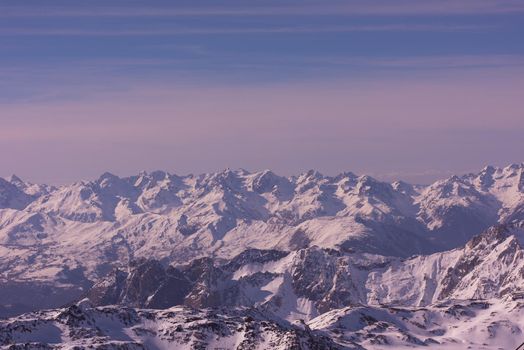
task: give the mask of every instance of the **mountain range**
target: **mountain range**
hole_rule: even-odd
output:
[[[414,185],[399,181],[390,183],[347,172],[333,177],[310,171],[298,176],[282,177],[267,170],[255,173],[240,170],[198,175],[179,176],[160,171],[123,178],[105,172],[100,178],[57,187],[28,183],[15,176],[0,181],[0,316],[10,317],[0,323],[0,345],[25,343],[85,346],[125,344],[126,348],[193,348],[214,346],[226,348],[373,349],[426,346],[485,349],[510,348],[524,342],[522,318],[524,287],[524,164],[514,164],[504,168],[486,167],[477,173],[455,176],[427,185]],[[182,328],[177,337],[165,337],[166,324]],[[187,328],[187,317],[205,320]],[[256,335],[248,337],[247,325],[253,325]],[[213,323],[218,328],[200,327],[201,323]],[[42,333],[55,334],[54,338],[41,338]],[[76,321],[68,322],[71,312]]]

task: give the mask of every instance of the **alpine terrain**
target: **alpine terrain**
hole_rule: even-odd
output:
[[[269,170],[253,173],[241,169],[209,174],[180,176],[160,171],[122,178],[108,173],[93,181],[85,181],[58,187],[28,183],[15,176],[0,181],[0,347],[7,349],[371,349],[433,348],[444,349],[516,349],[524,340],[524,163],[500,168],[488,166],[477,173],[455,176],[425,186],[399,182],[389,183],[347,172],[331,177],[312,171],[293,177],[278,176]]]

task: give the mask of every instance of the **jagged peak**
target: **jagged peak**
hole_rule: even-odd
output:
[[[481,173],[494,173],[497,169],[497,168],[491,165],[486,165],[483,169],[482,167]]]
[[[169,182],[173,181],[178,181],[182,178],[176,174],[172,174],[166,171],[160,170],[155,170],[150,172],[145,171],[141,171],[138,176],[130,177],[128,178],[130,182],[135,187],[139,187],[143,188],[146,187],[155,186],[158,182],[162,182],[164,181]]]
[[[252,175],[251,174],[251,172],[246,169],[242,168],[238,168],[236,171],[239,175],[244,176]]]
[[[213,173],[203,174],[199,176],[199,183],[207,185],[205,186],[212,185],[217,185],[221,187],[236,188],[242,184],[244,176],[237,171],[227,168],[224,170],[219,172]]]
[[[449,195],[453,194],[457,195],[464,190],[470,190],[474,189],[472,184],[468,181],[466,181],[464,177],[460,177],[456,175],[454,175],[446,179],[440,180],[435,182],[427,188],[426,192],[429,193],[434,192],[435,190],[442,194]]]
[[[270,169],[265,169],[258,172],[251,172],[243,168],[233,169],[228,167],[223,170],[215,172],[204,173],[197,177],[211,178],[222,177],[222,178],[231,176],[238,177],[242,177],[259,174],[263,175],[267,173],[279,177],[284,177],[295,181],[307,179],[325,179],[326,176],[317,170],[311,169],[298,175],[284,176],[279,175]],[[524,170],[524,162],[516,162],[501,168],[491,165],[484,166],[480,171],[462,175],[453,175],[447,178],[435,181],[432,186],[453,182],[464,183],[473,178],[485,174],[493,174],[499,172],[506,173],[510,175],[520,170]],[[155,170],[150,172],[143,170],[136,175],[128,177],[122,178],[110,172],[104,172],[96,181],[100,182],[105,179],[138,179],[141,177],[153,177],[155,180],[174,177],[187,177],[178,175],[162,170]],[[370,179],[376,182],[381,182],[368,175],[363,175],[359,176],[350,171],[345,171],[332,177],[326,177],[337,182],[344,178],[368,180]],[[9,177],[3,179],[9,182],[27,183],[15,174],[14,174]],[[400,180],[392,183],[406,184],[413,185],[404,181]],[[91,181],[77,181],[71,184],[87,183]],[[188,178],[193,175],[187,175]]]
[[[378,192],[385,191],[389,192],[393,187],[390,183],[382,182],[368,175],[364,175],[359,177],[356,185],[357,192],[358,190],[360,194],[377,194]]]
[[[361,183],[366,184],[371,184],[380,183],[382,182],[369,175],[362,175],[358,177],[358,181]]]
[[[260,172],[253,174],[254,176],[251,181],[251,187],[253,191],[260,193],[268,192],[274,189],[274,187],[279,185],[279,184],[284,178],[277,175],[270,170],[267,169]]]
[[[335,181],[339,181],[345,179],[354,180],[358,179],[359,176],[354,173],[350,171],[345,171],[335,176],[334,179]]]
[[[235,170],[228,167],[224,169],[223,170],[216,173],[217,176],[226,178],[232,176],[237,176],[238,174],[239,173]]]
[[[316,179],[314,180],[319,180],[324,178],[324,175],[318,171],[313,169],[311,169],[299,175],[298,179],[309,179],[311,180]]]
[[[109,172],[104,172],[97,180],[97,182],[109,181],[120,180],[120,177]]]
[[[409,183],[399,180],[394,182],[391,185],[394,190],[401,193],[405,194],[409,196],[415,196],[417,193],[416,187],[413,185]]]
[[[21,184],[25,184],[25,183],[21,178],[14,174],[13,174],[7,179],[10,183],[18,185]]]
[[[217,172],[212,172],[205,175],[210,175],[211,177],[226,178],[236,178],[250,175],[251,173],[248,171],[244,169],[240,168],[236,169],[232,169],[228,167],[221,171]]]
[[[456,182],[463,183],[463,177],[455,174],[451,176],[448,179],[449,182]]]
[[[171,174],[168,173],[168,172],[161,170],[155,170],[148,174],[152,177],[152,178],[158,181],[159,181],[170,178]]]
[[[250,174],[256,179],[267,179],[284,180],[288,180],[288,178],[279,175],[268,169],[266,169],[264,170],[256,173]]]
[[[253,174],[253,175],[258,176],[277,176],[272,170],[268,169],[263,169],[265,170],[262,170]]]
[[[503,170],[508,171],[512,171],[522,169],[524,169],[524,162],[520,163],[514,163],[510,164],[507,166],[503,168]]]
[[[19,184],[15,182],[10,181],[10,179],[7,179],[0,177],[0,186],[11,191],[23,192],[23,188],[20,188],[20,186],[25,184],[23,182]]]
[[[411,184],[401,180],[398,180],[391,183],[391,185],[395,188],[408,187],[412,188],[414,186]]]

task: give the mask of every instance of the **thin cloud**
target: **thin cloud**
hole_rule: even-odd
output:
[[[483,54],[473,55],[440,55],[392,57],[352,56],[339,56],[335,55],[314,57],[289,55],[267,56],[260,58],[256,55],[245,55],[241,56],[223,53],[207,52],[212,56],[217,67],[223,68],[225,65],[230,68],[275,67],[291,65],[295,66],[299,65],[305,68],[317,66],[335,68],[342,66],[362,68],[404,69],[408,70],[456,68],[508,68],[524,66],[524,55]],[[200,62],[207,64],[207,60],[192,58],[179,59],[167,58],[132,58],[109,57],[103,58],[82,59],[70,60],[73,72],[67,72],[66,76],[74,76],[74,72],[79,74],[86,74],[107,73],[119,68],[126,67],[146,68],[169,67],[172,72],[177,70],[186,71],[191,70],[190,66],[197,70],[201,69],[196,63]],[[51,76],[57,76],[57,72],[64,71],[64,66],[52,66],[43,63],[34,64],[29,67],[25,65],[12,65],[0,67],[0,77],[7,79],[28,75],[33,78],[47,78]],[[234,63],[233,58],[237,58],[239,60]],[[214,66],[207,66],[208,71]]]
[[[365,1],[327,1],[320,5],[303,4],[291,5],[246,6],[242,7],[234,6],[193,8],[176,6],[160,7],[152,5],[148,7],[130,6],[123,7],[99,6],[82,7],[46,6],[46,8],[14,6],[2,6],[0,13],[0,17],[198,17],[221,16],[323,16],[340,15],[351,16],[374,15],[388,16],[411,15],[433,15],[515,13],[524,12],[524,3],[519,0],[442,0],[433,2],[416,0],[398,0],[394,2],[390,0],[372,1]]]
[[[524,66],[524,55],[519,55],[436,55],[432,56],[396,57],[384,57],[380,58],[368,57],[332,57],[302,58],[301,62],[306,63],[322,65],[370,67],[389,69],[394,69],[398,68],[411,70],[428,69],[437,69],[454,68],[458,69],[465,68],[486,68],[509,67],[519,67]],[[294,58],[295,62],[300,58]]]
[[[484,29],[493,28],[493,26],[476,25],[449,25],[401,24],[393,24],[389,25],[364,25],[342,26],[315,26],[307,27],[301,26],[247,28],[243,27],[233,28],[180,28],[158,29],[127,29],[121,30],[73,29],[59,28],[55,29],[45,28],[0,28],[0,36],[11,36],[15,35],[36,36],[166,36],[189,35],[217,35],[240,34],[286,34],[332,33],[357,32],[380,32],[397,31],[402,32],[409,31],[430,32],[435,31],[439,32],[472,31]]]

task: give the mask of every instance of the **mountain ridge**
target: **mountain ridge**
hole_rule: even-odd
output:
[[[210,258],[197,259],[185,265],[163,267],[158,261],[144,259],[133,262],[127,271],[117,271],[97,283],[84,298],[62,309],[34,312],[0,321],[0,345],[22,344],[29,349],[40,349],[44,346],[82,346],[107,349],[169,349],[175,347],[182,349],[220,347],[242,349],[253,347],[284,349],[350,349],[369,350],[410,348],[485,349],[514,348],[520,344],[524,327],[521,321],[524,314],[524,221],[518,223],[495,226],[474,237],[464,246],[450,251],[404,259],[343,252],[331,249],[311,247],[292,252],[247,250],[228,262],[217,262]],[[434,273],[435,284],[444,284],[436,298],[425,299],[429,293],[419,285],[428,283],[428,273],[413,273],[413,265],[424,271],[424,259],[441,260],[442,278]],[[480,286],[484,294],[471,293],[471,285]],[[379,279],[376,274],[391,277]],[[412,283],[411,292],[405,288]]]
[[[504,168],[486,167],[478,173],[451,177],[427,186],[417,186],[402,182],[389,183],[347,172],[331,177],[312,170],[294,177],[282,177],[268,170],[255,173],[241,170],[198,175],[180,176],[158,171],[122,178],[106,172],[97,179],[56,187],[26,183],[17,177],[0,181],[0,278],[6,298],[16,304],[18,287],[30,283],[54,289],[67,290],[72,298],[81,295],[87,286],[103,278],[114,268],[126,268],[130,262],[143,257],[156,259],[164,264],[177,264],[205,257],[228,260],[249,249],[275,250],[291,252],[314,246],[346,253],[356,252],[401,257],[446,251],[463,245],[476,234],[493,225],[522,220],[524,216],[524,164],[514,164]]]
[[[476,173],[449,177],[424,187],[399,181],[389,183],[347,172],[330,178],[312,170],[294,177],[282,177],[268,170],[251,174],[245,170],[183,176],[158,171],[122,178],[106,172],[96,179],[57,187],[27,183],[16,177],[0,180],[0,318],[0,327],[9,337],[0,338],[3,344],[42,349],[42,332],[52,332],[57,337],[46,339],[57,346],[99,346],[103,348],[140,349],[157,343],[160,348],[224,346],[242,349],[254,345],[287,348],[380,349],[424,346],[429,347],[496,349],[502,344],[515,347],[524,328],[521,323],[524,274],[524,163],[501,168],[487,167]],[[65,306],[67,308],[45,311],[34,311]]]

